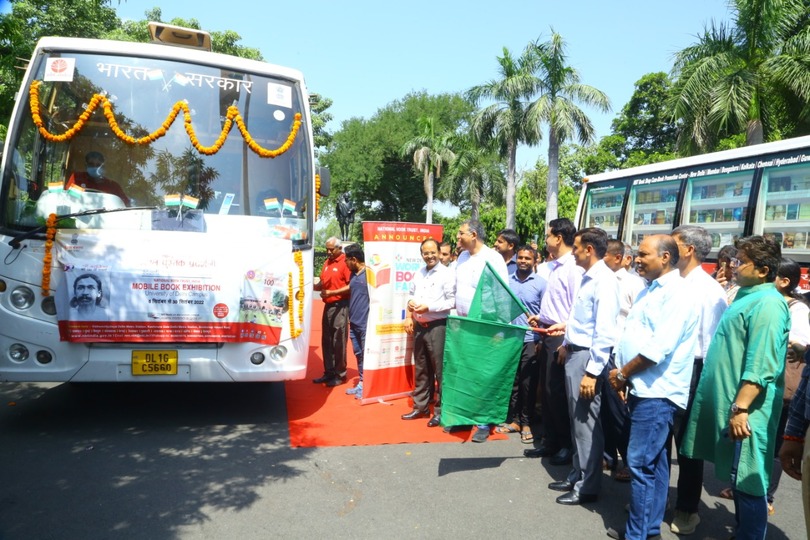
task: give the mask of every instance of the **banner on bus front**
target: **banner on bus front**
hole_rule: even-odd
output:
[[[55,297],[61,340],[75,342],[253,342],[271,345],[278,344],[283,323],[289,309],[289,274],[293,261],[290,241],[242,231],[238,234],[222,235],[167,231],[60,230],[55,237],[56,256],[64,271]]]

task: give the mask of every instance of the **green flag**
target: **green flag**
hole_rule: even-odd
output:
[[[442,405],[441,418],[443,426],[492,424],[505,421],[514,380],[523,344],[526,328],[507,324],[527,310],[491,266],[487,263],[482,273],[467,317],[450,316],[447,325],[442,380]]]
[[[522,314],[528,311],[514,293],[495,271],[490,264],[486,263],[482,273],[468,313],[468,318],[505,323],[509,323]]]

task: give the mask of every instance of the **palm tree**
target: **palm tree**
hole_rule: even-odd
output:
[[[537,90],[540,95],[527,109],[527,119],[536,125],[548,124],[548,169],[546,222],[558,217],[559,169],[559,156],[560,146],[575,134],[582,145],[592,141],[594,137],[594,128],[589,118],[576,104],[580,103],[594,107],[606,113],[611,109],[610,101],[605,93],[591,86],[580,83],[580,76],[577,70],[566,64],[565,42],[561,36],[552,29],[551,39],[544,43],[535,42],[528,47],[538,59],[537,70],[539,84]]]
[[[699,41],[676,54],[673,73],[677,79],[675,87],[674,116],[683,124],[678,145],[688,151],[708,151],[719,135],[746,132],[746,145],[762,143],[772,131],[774,119],[784,105],[784,98],[810,103],[810,65],[806,60],[810,52],[810,29],[807,24],[807,9],[803,0],[734,0],[733,26],[712,23],[708,25]]]
[[[497,57],[499,68],[498,78],[472,88],[467,93],[468,98],[477,104],[482,100],[492,100],[496,102],[480,110],[474,117],[471,127],[476,138],[483,143],[494,141],[501,156],[507,158],[506,193],[506,227],[515,229],[516,177],[516,152],[519,144],[536,145],[542,139],[538,124],[531,122],[527,116],[527,111],[531,97],[535,94],[538,82],[534,74],[537,59],[532,48],[528,46],[516,60],[505,46],[501,57]]]
[[[453,137],[452,146],[455,150],[455,158],[448,168],[446,177],[439,185],[437,192],[441,197],[458,206],[464,206],[467,202],[470,207],[471,219],[479,220],[480,208],[483,193],[503,196],[505,184],[503,172],[500,166],[496,150],[493,146],[482,146],[468,134]]]
[[[434,117],[422,117],[418,121],[422,134],[417,136],[405,143],[401,151],[403,157],[412,155],[415,168],[423,174],[424,190],[427,198],[426,223],[432,224],[433,204],[434,178],[438,180],[441,176],[442,165],[450,163],[455,157],[449,145],[449,137],[443,134],[437,135],[434,128],[435,122]]]

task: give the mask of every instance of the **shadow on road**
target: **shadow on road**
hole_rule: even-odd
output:
[[[4,475],[0,487],[0,538],[139,538],[162,539],[177,538],[179,530],[208,522],[213,511],[241,511],[256,504],[273,504],[259,499],[258,488],[270,482],[285,481],[301,474],[292,461],[306,459],[307,450],[290,450],[282,383],[246,384],[64,384],[58,385],[0,384],[0,461]]]

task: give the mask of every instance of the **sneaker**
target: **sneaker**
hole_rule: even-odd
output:
[[[355,399],[362,399],[363,393],[363,387],[361,382],[356,388],[357,391],[354,394]]]
[[[696,513],[691,513],[684,511],[676,510],[671,524],[670,529],[673,533],[681,535],[688,535],[694,533],[697,526],[701,521],[699,515]]]
[[[472,437],[472,442],[481,443],[486,442],[490,434],[489,428],[484,428],[478,427]]]
[[[358,385],[349,389],[345,390],[345,394],[350,395],[355,395],[357,392],[362,390],[362,384],[358,382]]]

